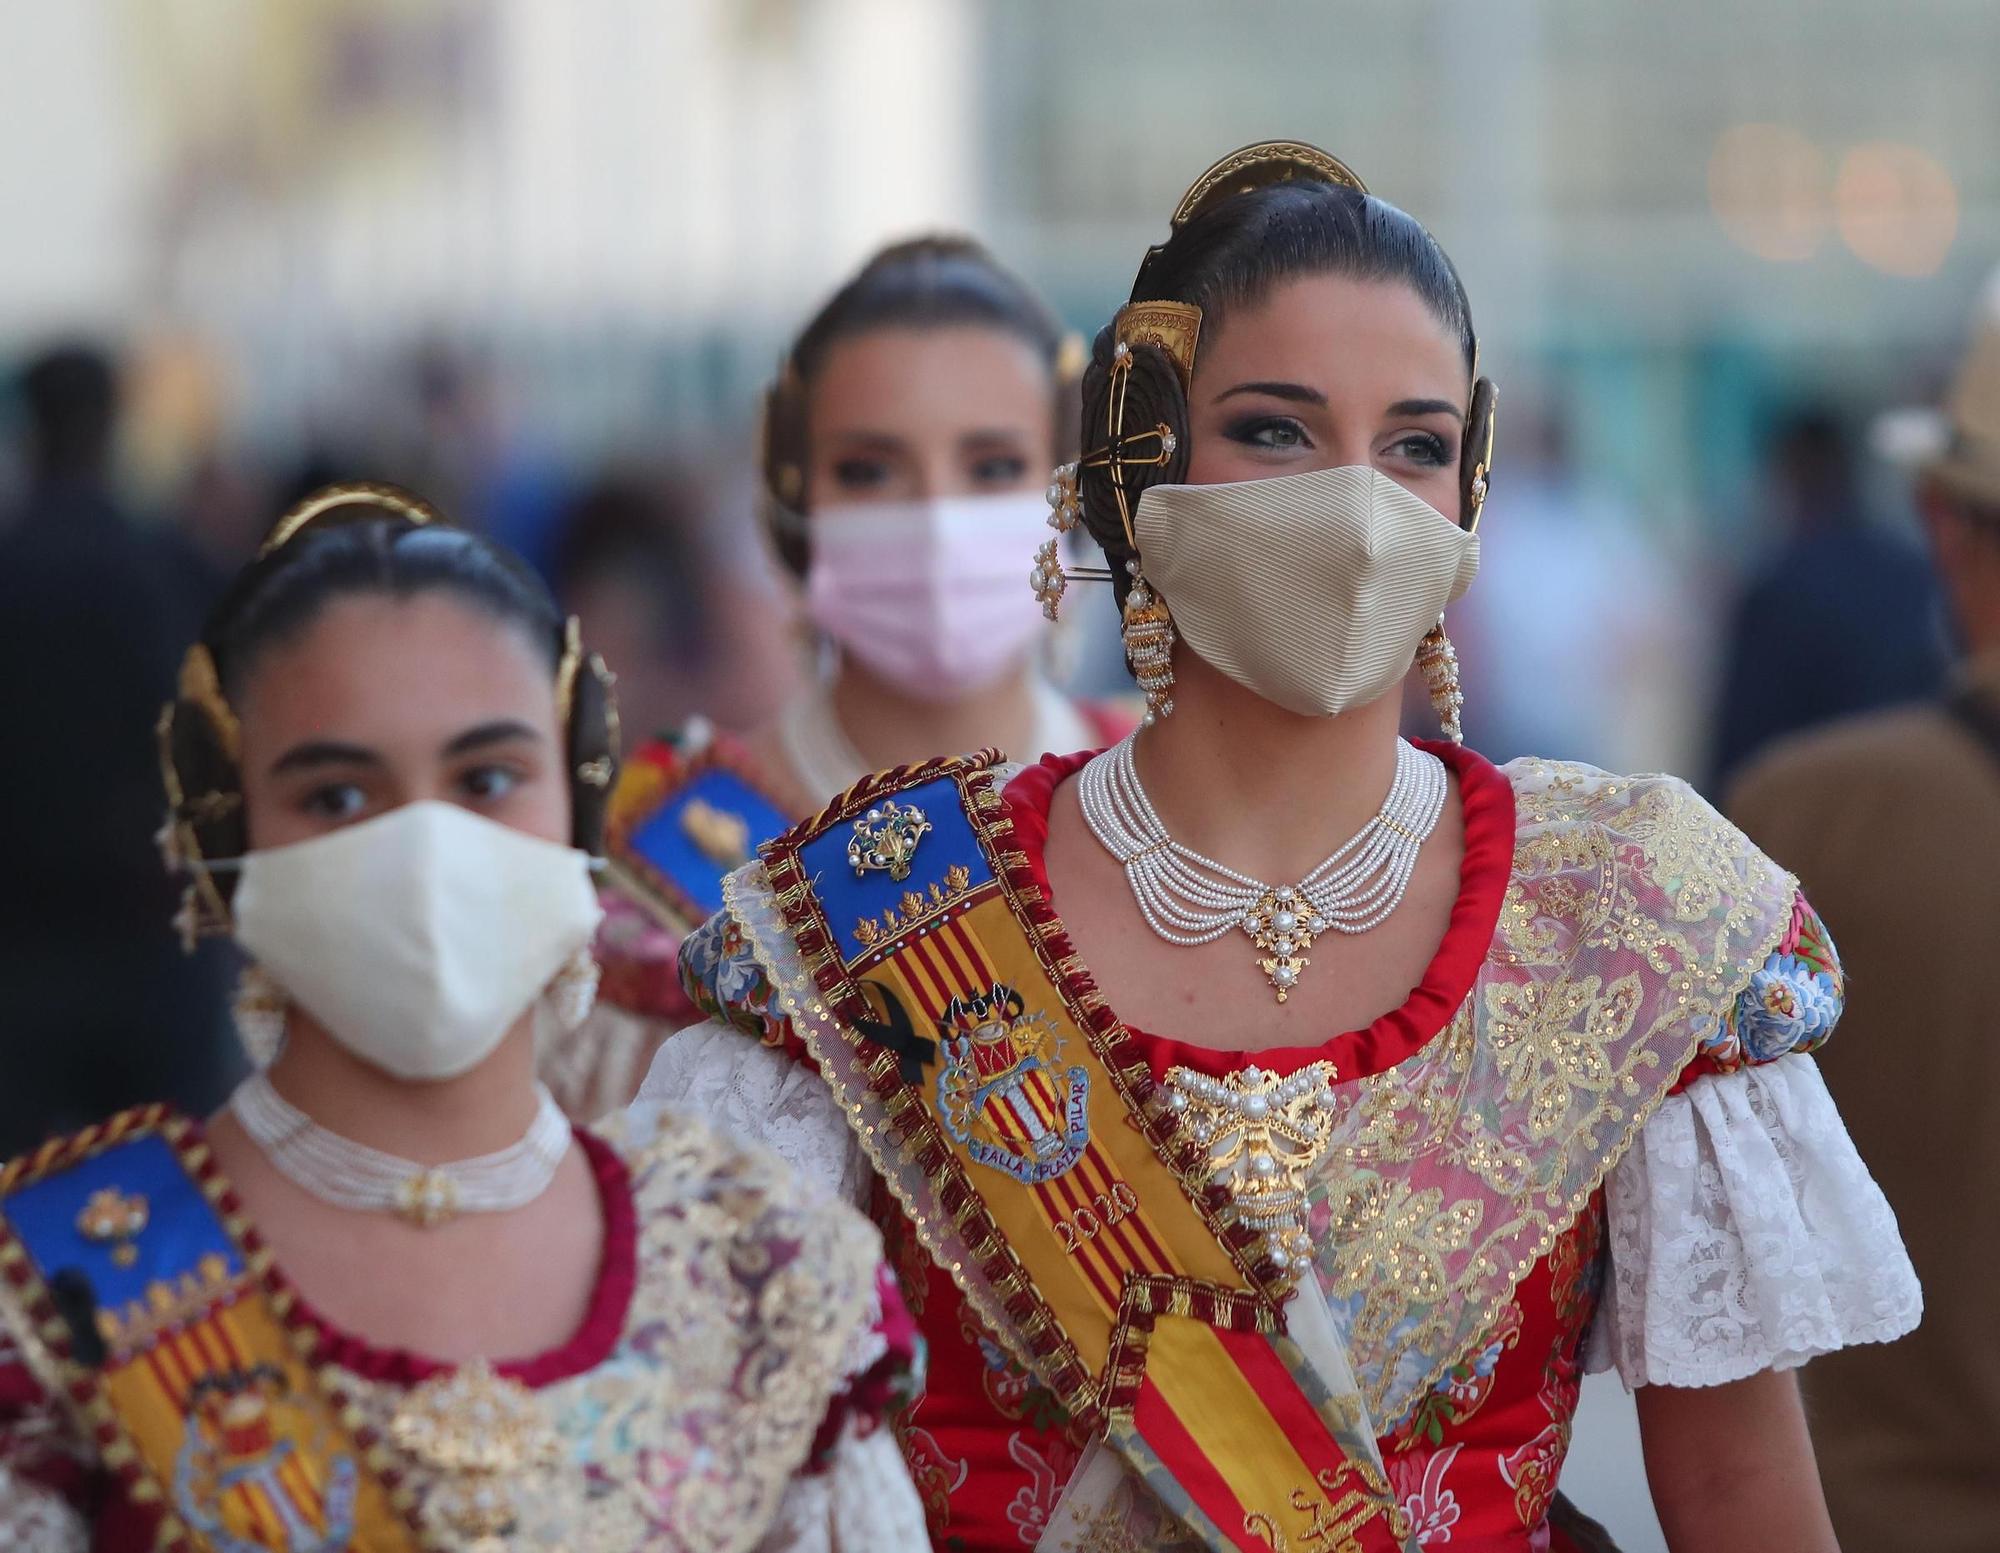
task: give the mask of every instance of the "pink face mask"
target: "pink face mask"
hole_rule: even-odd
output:
[[[808,615],[839,647],[889,684],[914,697],[943,702],[988,688],[1023,663],[1046,625],[1026,580],[1037,547],[1047,536],[1047,508],[1039,492],[899,503],[866,503],[821,510],[811,519],[806,601]]]

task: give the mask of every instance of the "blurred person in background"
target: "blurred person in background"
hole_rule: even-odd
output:
[[[161,809],[151,721],[171,689],[180,650],[206,606],[211,576],[175,535],[135,528],[115,494],[112,471],[120,417],[120,379],[109,353],[93,344],[53,347],[26,365],[17,385],[26,420],[25,486],[18,504],[0,515],[0,792],[0,853],[8,886],[0,895],[0,1064],[0,1153],[9,1153],[141,1098],[169,1096],[187,1107],[209,1107],[225,1093],[236,1063],[224,1013],[227,955],[219,947],[185,959],[167,923],[172,909],[155,842]]]
[[[163,1105],[125,1112],[0,1169],[0,1547],[32,1553],[124,1553],[170,1545],[209,1553],[533,1549],[917,1553],[922,1514],[881,1414],[909,1373],[908,1326],[868,1222],[678,1110],[615,1132],[572,1127],[534,1076],[533,1025],[579,1021],[595,987],[588,947],[600,914],[590,874],[617,752],[609,675],[523,564],[392,487],[330,488],[288,513],[203,626],[160,732],[174,843],[196,929],[235,937],[250,959],[237,1014],[259,1067],[208,1122]]]
[[[1994,1322],[1994,1290],[2000,1283],[2000,1051],[1993,1006],[1993,958],[2000,941],[2000,274],[1995,275],[1975,325],[1975,338],[1949,398],[1944,442],[1919,475],[1919,502],[1961,657],[1946,693],[1934,701],[1860,717],[1782,741],[1743,770],[1726,800],[1731,816],[1792,867],[1835,923],[1853,987],[1842,1036],[1824,1062],[1828,1084],[1897,1214],[1927,1297],[1922,1327],[1891,1349],[1854,1349],[1815,1362],[1805,1376],[1815,1440],[1833,1520],[1847,1548],[1986,1553],[2000,1543],[2000,1329]]]
[[[1482,557],[1483,585],[1466,598],[1453,631],[1461,649],[1470,731],[1488,757],[1502,761],[1526,754],[1585,761],[1609,769],[1654,769],[1662,765],[1661,734],[1682,722],[1671,677],[1649,672],[1652,665],[1686,656],[1674,623],[1689,617],[1678,567],[1627,506],[1580,471],[1570,454],[1567,426],[1546,406],[1510,393],[1508,415],[1509,478],[1494,496],[1488,518],[1507,538]],[[1589,653],[1575,650],[1579,639],[1593,644]]]
[[[635,749],[614,801],[608,844],[619,887],[609,893],[602,957],[606,1009],[550,1059],[551,1084],[576,1116],[596,1115],[631,1099],[661,1038],[696,1015],[679,981],[679,940],[722,904],[722,879],[761,843],[876,769],[994,745],[1018,758],[1103,745],[1132,725],[1126,708],[1073,701],[1052,684],[1044,666],[1054,633],[1025,584],[1038,548],[1051,538],[1046,487],[1067,438],[1075,390],[1065,331],[1032,290],[970,238],[926,237],[887,246],[826,302],[794,342],[765,401],[762,469],[768,537],[799,592],[821,662],[814,682],[770,723],[737,740],[702,719]]]
[[[682,965],[711,1019],[664,1045],[635,1105],[691,1104],[878,1208],[930,1354],[930,1388],[898,1425],[940,1548],[1288,1547],[1541,1553],[1602,1544],[1556,1496],[1584,1371],[1613,1369],[1636,1393],[1652,1496],[1674,1553],[1832,1553],[1793,1368],[1811,1354],[1908,1330],[1920,1301],[1892,1216],[1843,1130],[1811,1057],[1839,1017],[1841,970],[1798,885],[1682,782],[1529,758],[1499,769],[1459,741],[1462,695],[1443,619],[1505,529],[1480,530],[1495,424],[1465,288],[1434,236],[1319,149],[1280,141],[1218,161],[1184,194],[1082,377],[1082,458],[1057,510],[1103,547],[1111,596],[1150,716],[1128,740],[1019,767],[971,757],[880,773],[730,878],[725,910],[688,939]],[[1401,686],[1419,673],[1445,737],[1401,739]],[[1069,582],[1042,563],[1036,591],[1058,604]]]
[[[1854,466],[1853,439],[1830,410],[1808,409],[1779,422],[1770,440],[1767,505],[1775,546],[1750,576],[1735,604],[1724,645],[1713,749],[1716,792],[1748,757],[1773,738],[1842,716],[1935,694],[1945,670],[1935,580],[1919,549],[1878,524],[1867,511]]]

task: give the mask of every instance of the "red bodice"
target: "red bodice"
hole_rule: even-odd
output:
[[[1602,1221],[1601,1194],[1521,1283],[1489,1338],[1402,1420],[1377,1420],[1390,1480],[1423,1545],[1486,1550],[1549,1549],[1547,1518],[1577,1401],[1583,1339],[1596,1303]],[[928,1388],[898,1429],[940,1550],[1033,1547],[1080,1457],[1084,1439],[1069,1428],[1053,1398],[983,1330],[949,1277],[929,1259],[892,1203],[878,1211],[908,1302],[929,1344]],[[1511,870],[1515,822],[1512,785],[1493,765],[1459,746],[1436,746],[1458,779],[1464,809],[1465,847],[1458,900],[1438,953],[1406,1003],[1361,1030],[1341,1033],[1316,1046],[1227,1053],[1133,1030],[1157,1075],[1178,1064],[1217,1074],[1253,1065],[1283,1073],[1328,1058],[1351,1080],[1403,1061],[1444,1029],[1467,996],[1487,955]],[[1088,756],[1050,757],[1017,777],[1005,793],[1017,839],[1039,875],[1053,793]]]

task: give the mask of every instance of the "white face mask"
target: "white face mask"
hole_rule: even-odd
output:
[[[1333,715],[1374,701],[1398,685],[1446,605],[1464,595],[1478,570],[1479,540],[1380,471],[1366,466],[1344,466],[1304,474],[1213,485],[1154,486],[1144,491],[1133,521],[1144,577],[1170,609],[1178,635],[1196,655],[1264,699],[1303,715]]]
[[[330,1035],[362,1060],[403,1080],[443,1080],[465,1073],[489,1055],[575,952],[590,942],[601,915],[586,853],[516,831],[449,803],[423,800],[315,839],[246,854],[232,904],[236,940]]]
[[[1039,492],[846,506],[820,511],[810,521],[811,560],[806,587],[807,612],[820,629],[881,679],[912,696],[940,702],[986,689],[1022,666],[1047,626],[1034,599],[1022,585],[1038,546],[1047,536],[1047,506]]]

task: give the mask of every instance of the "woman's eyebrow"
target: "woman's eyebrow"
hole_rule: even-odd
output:
[[[1448,415],[1463,423],[1464,411],[1452,402],[1439,399],[1404,399],[1391,404],[1385,413],[1390,416],[1422,416],[1436,414]]]
[[[270,768],[272,775],[336,765],[382,766],[383,762],[381,755],[367,747],[324,740],[314,740],[295,745],[276,760]]]
[[[1323,393],[1305,384],[1285,381],[1252,381],[1238,384],[1216,396],[1214,402],[1218,403],[1232,397],[1255,394],[1316,406],[1326,406],[1327,400]]]
[[[464,731],[452,738],[443,748],[443,754],[448,757],[458,756],[499,743],[518,741],[540,742],[541,736],[534,728],[516,719],[496,719]]]

